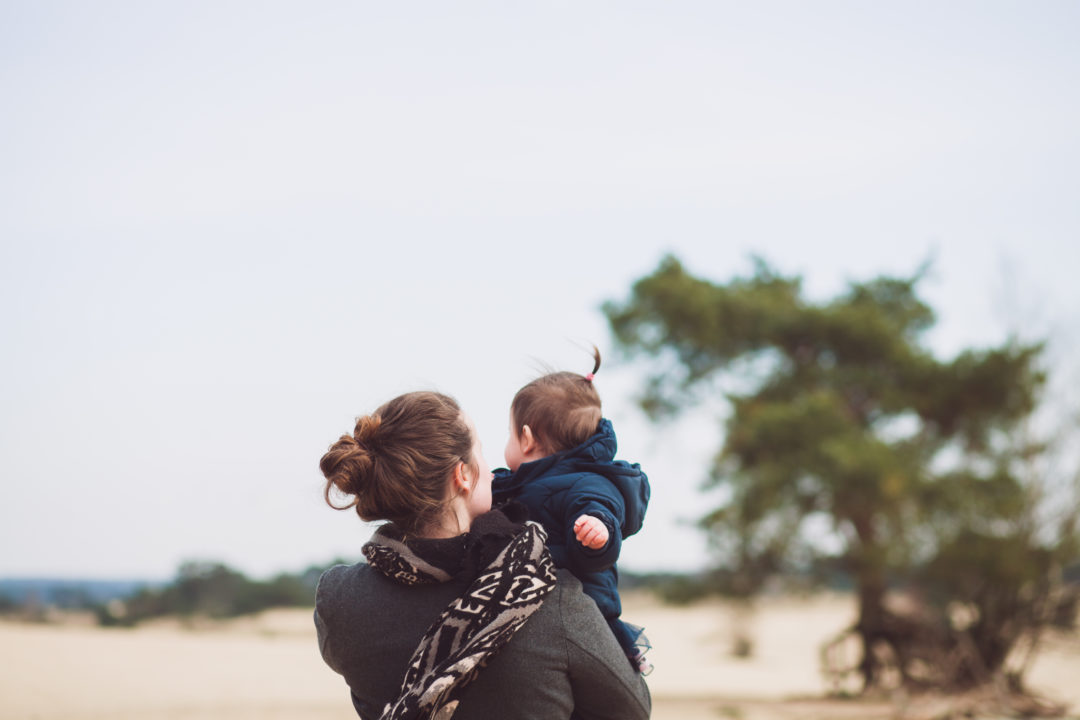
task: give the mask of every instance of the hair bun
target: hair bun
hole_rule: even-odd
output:
[[[358,419],[353,435],[342,435],[337,442],[332,445],[320,461],[320,468],[328,482],[325,493],[327,501],[333,507],[340,507],[330,500],[330,488],[335,488],[343,495],[354,496],[361,492],[369,479],[374,459],[372,448],[372,440],[380,423],[377,417],[366,416]],[[354,506],[358,500],[354,497],[345,507]]]
[[[356,442],[364,446],[370,450],[377,442],[378,432],[382,422],[381,418],[377,415],[369,415],[358,418],[354,430],[353,436]]]

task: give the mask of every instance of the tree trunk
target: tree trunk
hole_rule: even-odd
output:
[[[874,686],[879,679],[881,670],[880,663],[874,652],[874,647],[877,642],[885,637],[884,608],[885,585],[879,569],[863,567],[858,575],[859,617],[856,628],[861,638],[862,654],[859,667],[863,680],[864,691]]]
[[[856,629],[861,638],[862,656],[859,665],[864,691],[874,687],[880,679],[882,667],[874,652],[874,646],[878,641],[886,638],[885,613],[884,603],[886,588],[882,552],[876,547],[872,517],[857,519],[854,524],[860,542],[855,557],[855,571],[859,603],[859,617]]]

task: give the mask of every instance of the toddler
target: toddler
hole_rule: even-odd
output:
[[[511,405],[509,438],[505,451],[506,468],[495,470],[493,497],[496,504],[514,499],[528,507],[530,518],[542,524],[548,534],[549,549],[556,566],[569,569],[582,583],[586,594],[592,597],[634,666],[644,674],[652,669],[643,654],[649,647],[640,628],[622,622],[616,565],[623,539],[641,530],[651,488],[639,465],[614,459],[617,443],[611,422],[601,416],[601,401],[592,381],[600,365],[600,352],[593,347],[594,369],[585,376],[565,371],[547,374],[520,388]]]

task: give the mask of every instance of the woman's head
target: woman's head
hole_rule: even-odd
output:
[[[506,450],[507,466],[515,471],[521,462],[570,449],[582,443],[595,433],[602,416],[600,398],[592,379],[599,369],[601,361],[599,350],[593,346],[594,369],[586,375],[563,371],[546,374],[525,385],[516,394],[511,404],[510,437]]]
[[[490,474],[470,422],[453,398],[436,392],[412,392],[392,399],[370,415],[358,418],[352,435],[343,435],[320,460],[320,468],[327,480],[324,493],[328,504],[337,509],[354,508],[364,521],[391,520],[407,532],[427,534],[452,522],[463,532],[473,517],[490,508]],[[334,490],[349,499],[342,505],[336,504],[330,497]]]

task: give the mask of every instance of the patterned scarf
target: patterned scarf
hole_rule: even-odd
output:
[[[426,632],[412,656],[398,698],[384,708],[379,720],[448,720],[457,708],[460,692],[496,652],[502,648],[540,606],[555,584],[554,566],[545,545],[546,534],[540,525],[530,522],[519,528],[490,564],[483,568],[461,596],[452,601]],[[384,525],[362,549],[371,566],[397,582],[412,585],[445,582],[451,579],[450,574],[422,560]]]

